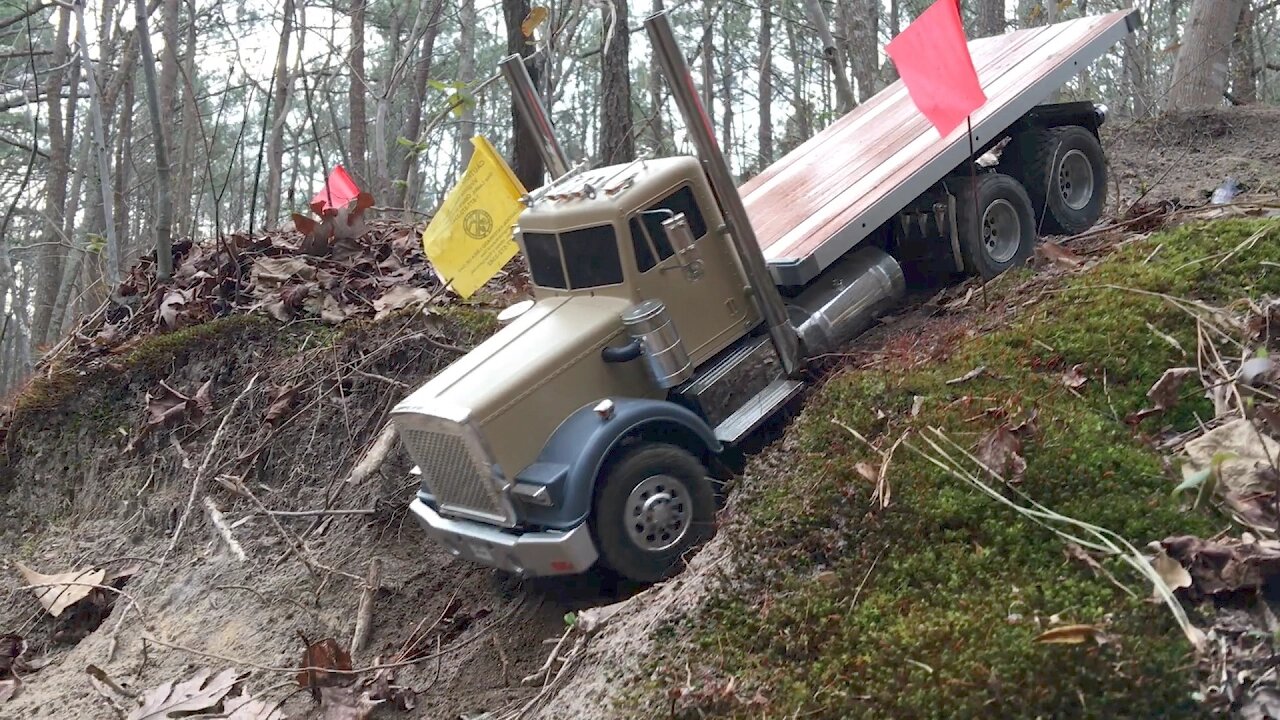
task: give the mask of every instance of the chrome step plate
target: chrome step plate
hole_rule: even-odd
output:
[[[715,428],[715,435],[720,442],[728,444],[736,443],[760,425],[775,411],[799,394],[805,384],[797,380],[780,379],[772,382],[763,390],[752,398]]]
[[[714,367],[704,373],[689,386],[684,392],[691,395],[699,395],[718,382],[761,349],[765,345],[770,342],[770,338],[765,335],[750,340],[735,350]]]

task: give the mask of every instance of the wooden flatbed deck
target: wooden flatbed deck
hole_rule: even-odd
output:
[[[899,79],[740,187],[740,192],[775,281],[783,285],[805,284],[965,160],[969,146],[964,125],[943,138],[916,108]],[[1133,30],[1137,24],[1137,14],[1127,10],[970,41],[969,46],[977,73],[988,100],[972,117],[975,148],[997,136]]]

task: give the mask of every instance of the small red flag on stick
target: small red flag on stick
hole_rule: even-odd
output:
[[[326,210],[335,211],[343,207],[359,196],[361,191],[346,171],[342,165],[337,165],[330,175],[323,188],[311,199],[310,206],[317,215],[324,216]]]
[[[970,55],[959,12],[957,0],[938,0],[888,44],[886,49],[916,106],[944,137],[964,121],[966,117],[986,101]]]

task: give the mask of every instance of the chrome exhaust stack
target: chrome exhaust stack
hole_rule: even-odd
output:
[[[879,248],[867,247],[853,252],[829,268],[792,302],[788,308],[807,357],[811,357],[833,351],[869,328],[877,316],[899,302],[905,294],[905,278],[901,267],[896,260]]]
[[[793,375],[800,369],[799,342],[795,331],[789,322],[785,305],[777,291],[728,165],[719,147],[712,129],[714,125],[705,110],[683,54],[677,44],[665,10],[647,17],[644,22],[657,58],[661,65],[703,167],[723,210],[730,237],[749,277],[752,292],[769,328],[769,333],[786,374]]]
[[[542,158],[553,182],[569,172],[569,162],[555,135],[549,116],[525,64],[525,58],[518,54],[512,54],[503,59],[500,64],[500,69],[513,93],[513,100],[518,110],[519,115],[536,140],[537,149]]]

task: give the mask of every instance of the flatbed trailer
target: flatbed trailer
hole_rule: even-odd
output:
[[[971,155],[966,126],[960,126],[943,138],[913,104],[904,84],[899,79],[740,186],[739,191],[773,278],[779,286],[804,286],[962,164]],[[1136,12],[1125,10],[970,41],[969,47],[987,102],[971,116],[975,147],[980,153],[1090,63],[1099,58],[1139,25]]]

